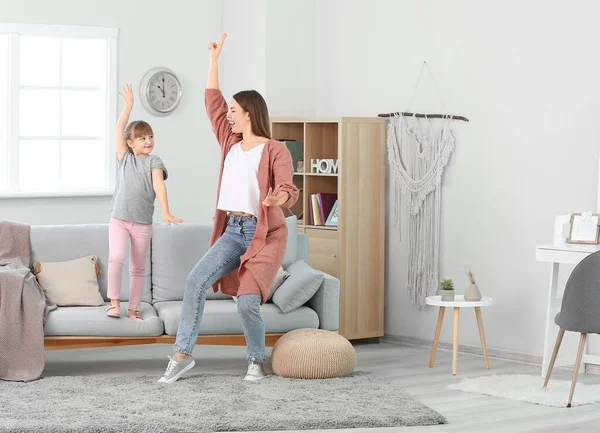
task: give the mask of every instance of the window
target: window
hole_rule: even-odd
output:
[[[8,99],[8,36],[0,34],[0,191],[7,191],[8,187],[8,149],[7,145],[8,135],[7,133]]]
[[[65,195],[108,193],[114,181],[114,127],[116,120],[116,29],[85,27],[12,24],[0,24],[0,196]]]

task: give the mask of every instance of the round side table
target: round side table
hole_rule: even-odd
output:
[[[426,305],[439,306],[439,311],[429,366],[431,368],[433,367],[441,329],[446,307],[454,307],[453,355],[452,368],[452,374],[456,376],[457,366],[458,337],[459,323],[459,314],[461,308],[474,308],[477,320],[485,366],[488,370],[490,368],[486,345],[481,312],[481,307],[492,305],[492,298],[488,297],[484,297],[479,301],[465,301],[463,295],[456,295],[454,301],[442,301],[440,296],[431,296],[426,298]]]

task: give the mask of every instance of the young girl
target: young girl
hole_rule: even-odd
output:
[[[212,285],[215,291],[220,281],[222,292],[237,297],[237,306],[247,344],[246,358],[248,367],[244,380],[261,380],[265,375],[261,364],[265,361],[265,329],[259,308],[267,299],[269,288],[283,260],[287,241],[287,226],[282,207],[292,207],[298,198],[298,188],[292,183],[294,174],[291,154],[285,144],[271,139],[267,104],[257,91],[243,91],[235,94],[231,103],[229,119],[227,105],[219,88],[218,75],[218,60],[226,35],[224,34],[219,43],[209,43],[210,63],[205,100],[208,115],[221,149],[218,197],[210,248],[193,269],[187,279],[175,347],[175,352],[159,382],[171,384],[194,366],[195,362],[191,355],[198,336],[207,292]]]
[[[125,106],[116,126],[117,168],[116,184],[110,211],[108,277],[108,296],[111,302],[105,313],[110,317],[120,318],[120,296],[122,273],[128,238],[131,244],[130,255],[130,285],[128,318],[143,320],[139,315],[141,298],[144,284],[145,264],[152,234],[152,227],[155,196],[159,200],[165,222],[179,224],[182,220],[171,215],[169,211],[165,181],[169,175],[160,157],[151,154],[154,147],[154,134],[149,124],[143,121],[134,121],[127,125],[133,106],[134,100],[131,85],[126,85],[119,94],[124,98]]]

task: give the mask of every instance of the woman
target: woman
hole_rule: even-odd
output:
[[[291,154],[285,144],[271,139],[267,104],[257,91],[243,91],[234,95],[229,111],[219,87],[218,74],[218,59],[227,34],[223,34],[219,43],[209,43],[210,62],[205,100],[207,112],[214,132],[221,147],[221,161],[217,205],[209,250],[196,265],[187,279],[174,353],[159,383],[173,383],[196,364],[191,355],[199,332],[207,291],[211,286],[216,292],[220,282],[222,292],[237,297],[237,306],[246,339],[248,368],[244,380],[260,380],[265,376],[262,366],[265,359],[265,330],[259,308],[266,300],[269,288],[283,260],[287,241],[287,229],[282,207],[292,207],[298,199],[298,189],[293,183],[293,167]]]

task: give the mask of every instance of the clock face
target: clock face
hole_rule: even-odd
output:
[[[152,76],[147,85],[148,102],[151,107],[157,111],[164,113],[172,111],[178,103],[181,96],[181,90],[179,81],[175,76],[167,72],[159,72]]]

